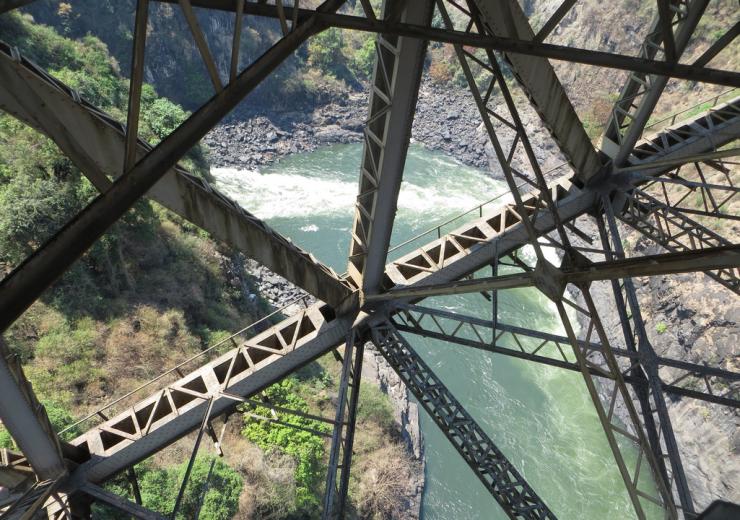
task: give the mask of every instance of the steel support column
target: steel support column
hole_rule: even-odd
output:
[[[397,373],[406,386],[414,395],[508,516],[512,519],[552,519],[557,518],[475,420],[399,333],[391,323],[387,321],[372,327],[371,332],[374,345]]]
[[[621,285],[617,279],[612,280],[612,287],[618,307],[620,307],[620,319],[628,347],[636,345],[639,353],[638,366],[632,369],[635,373],[642,373],[646,379],[655,409],[654,413],[649,402],[640,401],[648,437],[655,437],[657,432],[655,428],[657,423],[663,436],[667,456],[671,466],[673,480],[684,515],[693,514],[694,510],[688,483],[684,472],[678,447],[663,393],[658,368],[658,357],[648,338],[632,278],[623,278]],[[624,258],[624,252],[614,212],[608,197],[604,197],[603,201],[605,209],[606,224],[599,218],[599,225],[603,247],[607,253],[607,260],[611,257]],[[660,441],[659,437],[651,439],[651,444],[659,457],[658,464],[663,465]],[[671,482],[663,467],[665,483]],[[629,314],[625,306],[625,300],[629,308]]]
[[[345,345],[340,384],[337,400],[337,405],[329,460],[322,518],[326,520],[341,519],[345,518],[346,503],[349,485],[354,436],[356,423],[356,415],[359,396],[364,348],[364,342],[357,334],[357,329],[352,329]]]
[[[349,276],[365,295],[378,293],[382,284],[387,253],[397,207],[397,202],[403,174],[424,61],[426,41],[417,39],[380,34],[376,42],[376,61],[369,101],[369,115],[364,131],[363,157],[360,172],[359,193],[356,200],[348,266]],[[384,3],[384,17],[403,7],[401,18],[403,22],[424,26],[430,23],[433,10],[433,0],[389,0]]]
[[[40,480],[53,480],[66,473],[66,467],[57,435],[52,428],[44,408],[37,400],[17,358],[9,351],[2,337],[0,337],[0,397],[0,416],[3,425],[11,435],[31,465]]]

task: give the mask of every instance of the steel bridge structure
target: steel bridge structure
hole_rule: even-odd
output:
[[[246,328],[190,362],[186,371],[176,368],[85,419],[86,432],[70,442],[60,441],[17,361],[0,339],[0,418],[21,449],[1,453],[0,484],[10,490],[1,518],[87,518],[94,500],[138,518],[163,518],[142,505],[133,466],[186,435],[197,431],[191,466],[204,435],[214,437],[214,420],[257,398],[262,390],[322,355],[335,350],[342,363],[338,405],[333,419],[323,518],[345,517],[364,345],[371,341],[508,516],[513,519],[557,518],[555,513],[406,339],[411,334],[581,373],[637,518],[656,506],[667,519],[699,517],[668,410],[667,397],[701,400],[736,411],[740,405],[740,374],[707,361],[695,363],[658,355],[648,337],[634,278],[705,272],[708,289],[725,292],[728,299],[740,295],[740,247],[730,230],[736,214],[738,136],[740,124],[740,71],[712,69],[712,59],[730,46],[739,32],[738,18],[692,63],[681,58],[699,26],[709,0],[656,0],[656,17],[640,49],[629,55],[547,43],[577,1],[564,0],[537,31],[516,0],[385,0],[379,10],[368,1],[325,0],[314,8],[294,0],[137,0],[127,120],[118,122],[21,54],[11,42],[0,42],[0,108],[52,139],[100,192],[96,198],[0,282],[0,332],[4,331],[56,280],[143,196],[155,201],[299,287],[318,300],[258,334]],[[338,274],[200,178],[178,166],[178,160],[310,37],[332,27],[376,33],[376,51],[346,274]],[[462,218],[455,230],[430,236],[429,242],[391,261],[389,247],[428,42],[452,45],[509,190],[496,204]],[[137,136],[150,2],[179,4],[213,84],[213,96],[155,147]],[[598,146],[591,141],[552,65],[555,60],[629,71]],[[497,291],[534,286],[553,303],[563,323],[563,336],[504,323],[499,319]],[[671,78],[735,88],[706,110],[647,127]],[[233,12],[235,23],[230,71],[218,70],[195,14],[196,8]],[[243,23],[255,16],[277,19],[283,35],[255,61],[239,70],[239,42]],[[567,163],[553,172],[543,172],[520,114],[523,103],[534,109]],[[482,318],[435,308],[423,302],[427,297],[479,292],[490,316]],[[621,235],[628,227],[661,248],[658,254],[627,253]],[[126,475],[134,491],[132,499],[111,493],[102,484],[117,475]],[[607,334],[603,320],[606,313],[616,313],[623,333],[617,342]],[[612,306],[598,309],[593,296],[594,284],[608,285]],[[28,4],[31,0],[0,1],[0,13]],[[277,414],[301,413],[271,402]],[[500,139],[502,129],[515,135],[511,142]],[[625,453],[626,448],[638,454],[636,466]]]

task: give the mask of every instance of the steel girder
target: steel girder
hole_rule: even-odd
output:
[[[400,23],[390,20],[382,20],[373,15],[367,17],[355,16],[338,13],[319,13],[311,9],[302,9],[295,10],[291,7],[283,6],[282,18],[295,19],[299,22],[314,15],[323,26],[400,36],[487,49],[603,67],[665,76],[730,86],[740,86],[740,73],[635,57],[624,55],[578,48],[542,43],[536,41],[486,35],[479,35],[455,31],[446,31],[433,28]],[[244,13],[281,19],[277,5],[269,5],[258,0],[244,2]],[[225,11],[235,11],[235,6],[233,0],[192,0],[192,5]],[[156,0],[167,3],[175,3],[179,0]]]
[[[13,437],[40,480],[54,480],[67,472],[59,441],[50,423],[44,408],[37,400],[29,382],[25,377],[18,358],[10,353],[1,336],[0,339],[0,415],[3,425]]]
[[[662,388],[659,373],[658,357],[647,335],[634,284],[630,277],[623,277],[622,282],[615,278],[611,280],[612,289],[617,306],[627,349],[639,352],[638,364],[631,369],[638,378],[646,379],[652,406],[644,391],[637,392],[647,434],[652,448],[665,482],[671,487],[671,480],[665,467],[665,457],[669,461],[672,471],[673,483],[685,516],[694,512],[692,499]],[[606,225],[603,218],[598,219],[599,230],[606,260],[621,259],[625,257],[622,243],[612,205],[608,197],[603,197],[603,202]],[[663,456],[660,433],[664,441],[666,457]]]
[[[128,145],[139,160],[152,150],[151,145],[136,139],[136,131],[127,132],[127,127],[83,100],[72,90],[23,57],[14,53],[12,47],[0,42],[0,108],[51,138],[101,192],[107,191],[115,178],[121,175],[124,163],[135,164],[135,159],[126,158]],[[175,165],[146,193],[148,197],[208,232],[215,238],[244,253],[313,295],[335,307],[341,307],[351,293],[349,285],[340,279],[334,271],[297,246],[202,179]],[[136,125],[128,124],[129,130]]]
[[[72,441],[74,445],[85,447],[91,454],[90,460],[80,465],[73,476],[80,486],[84,481],[99,483],[163,448],[199,426],[209,401],[213,400],[211,417],[216,417],[229,409],[243,397],[254,394],[341,343],[351,328],[351,317],[336,317],[322,304],[317,304],[252,338],[245,340],[242,344],[133,405]]]
[[[387,251],[389,246],[410,136],[425,56],[426,42],[418,39],[379,34],[376,43],[376,59],[369,102],[368,120],[364,129],[364,142],[358,194],[356,201],[349,254],[348,272],[350,278],[361,290],[361,294],[375,294],[381,290]],[[384,2],[384,17],[389,17],[393,10],[403,9],[400,19],[404,22],[425,26],[431,22],[434,0],[420,0],[412,2],[399,0]]]
[[[511,519],[555,519],[554,515],[547,506],[473,418],[389,321],[372,326],[371,332],[373,343],[389,363],[465,461]]]
[[[611,113],[601,144],[601,150],[613,159],[615,166],[623,165],[628,159],[659,99],[668,81],[664,76],[655,77],[645,74],[631,73]],[[667,61],[676,62],[682,55],[708,3],[708,0],[672,0],[669,5],[666,0],[658,3],[661,8],[641,49],[641,57],[653,59],[662,51]],[[673,25],[679,25],[674,31]]]
[[[352,329],[349,334],[345,345],[335,419],[328,465],[326,485],[322,518],[326,520],[341,519],[345,518],[346,503],[349,486],[349,482],[358,404],[360,389],[364,347],[363,339],[357,335],[357,329]]]
[[[586,181],[598,172],[601,166],[601,162],[571,103],[548,60],[544,58],[511,53],[506,53],[507,59],[516,78],[566,158],[573,167],[581,181]],[[486,27],[493,35],[529,41],[534,39],[535,35],[524,12],[516,0],[474,0],[468,4],[477,8]]]
[[[411,299],[420,299],[434,296],[473,293],[525,287],[539,286],[546,281],[556,286],[564,286],[568,283],[581,284],[627,277],[653,276],[691,272],[716,270],[733,272],[740,268],[740,244],[689,251],[643,256],[626,259],[615,259],[555,270],[548,268],[546,264],[538,263],[533,271],[431,285],[426,284],[408,288],[393,289],[385,293],[367,297],[368,302]]]
[[[573,356],[567,354],[568,338],[560,335],[531,330],[527,328],[438,309],[417,305],[401,304],[396,306],[392,321],[398,330],[434,339],[573,371],[579,371],[578,366]],[[659,380],[663,391],[676,396],[686,397],[740,409],[740,374],[725,370],[659,356],[657,360],[658,368],[667,375]],[[624,380],[635,388],[645,387],[647,383],[631,373],[642,354],[622,347],[613,347],[612,350],[622,366],[628,367],[623,372]],[[601,343],[579,340],[579,344],[587,353],[603,351]],[[709,386],[704,390],[696,390],[696,384],[705,381]],[[603,372],[592,368],[593,375],[605,377]],[[725,388],[724,394],[719,387]]]

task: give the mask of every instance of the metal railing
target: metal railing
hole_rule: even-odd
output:
[[[505,197],[511,194],[511,191],[507,190],[492,198],[441,223],[400,243],[389,248],[388,255],[420,239],[435,233],[438,240],[443,235],[442,228],[458,221],[471,214],[477,213],[477,218],[483,218],[483,208],[491,205]],[[543,173],[547,181],[554,177],[554,172],[560,170],[565,167],[569,167],[569,163],[562,163]],[[533,183],[525,181],[516,186],[518,190]]]
[[[155,377],[144,383],[133,390],[90,413],[76,422],[64,428],[58,433],[61,435],[86,422],[96,417],[103,421],[110,418],[104,413],[116,405],[146,389],[170,375],[176,374],[178,379],[183,377],[181,370],[185,366],[210,354],[214,354],[219,348],[228,343],[233,349],[237,345],[236,338],[243,335],[252,329],[299,302],[303,304],[304,308],[308,307],[307,301],[312,299],[311,295],[304,294],[291,300],[286,304],[229,336],[217,342],[206,349],[194,355]]]
[[[706,105],[705,107],[691,115],[694,115],[719,105],[720,100],[724,101],[734,97],[740,93],[740,88],[733,88],[711,97],[682,110],[672,114],[659,120],[646,125],[640,137],[642,138],[648,130],[659,130],[667,126],[670,126],[681,120],[679,116],[695,111],[699,107]]]

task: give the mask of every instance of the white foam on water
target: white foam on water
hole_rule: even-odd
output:
[[[351,215],[357,192],[357,182],[344,180],[337,176],[302,175],[293,173],[263,173],[257,170],[243,170],[232,168],[212,168],[212,172],[218,188],[249,211],[262,219],[341,215]],[[414,216],[425,216],[431,213],[444,214],[466,211],[481,203],[483,197],[493,192],[481,193],[483,186],[449,185],[439,187],[435,185],[426,187],[409,181],[403,181],[398,202],[398,210]]]
[[[217,187],[249,211],[262,219],[303,217],[311,215],[324,215],[350,211],[356,194],[356,188],[354,184],[334,179],[324,179],[286,173],[276,173],[264,174],[256,170],[241,170],[233,168],[215,168],[211,170],[216,180]]]

